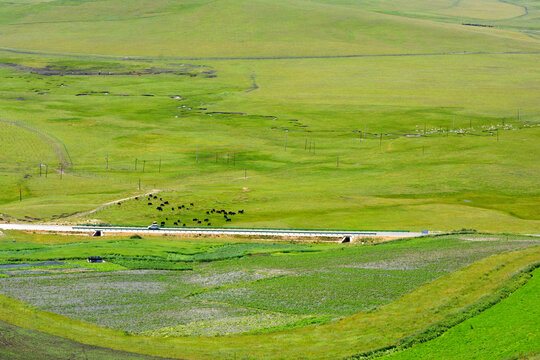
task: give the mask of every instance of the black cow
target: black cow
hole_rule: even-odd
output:
[[[173,207],[170,209],[173,211],[176,209]]]
[[[153,205],[152,202],[148,202],[149,207],[151,205]]]
[[[169,204],[169,202],[167,201],[165,201],[164,204]]]
[[[162,207],[158,206],[156,209],[160,211],[163,211]]]
[[[227,222],[231,222],[231,219],[227,218],[226,220]]]
[[[190,203],[190,206],[194,206],[194,203]]]
[[[238,213],[240,214],[244,214],[244,210],[239,210]]]

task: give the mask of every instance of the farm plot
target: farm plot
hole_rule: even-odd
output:
[[[489,237],[468,234],[405,240],[375,245],[344,245],[279,243],[197,242],[162,239],[97,240],[92,251],[105,254],[104,258],[128,267],[133,264],[123,261],[137,251],[139,264],[144,256],[152,256],[151,261],[147,260],[148,270],[126,270],[102,272],[96,267],[97,272],[26,277],[13,277],[0,279],[0,293],[18,299],[42,309],[116,329],[155,336],[214,335],[294,328],[336,319],[359,312],[372,310],[389,303],[423,284],[493,254],[535,246],[540,241],[534,238],[496,235]],[[0,251],[0,258],[13,258],[18,253],[20,258],[67,259],[93,247],[89,242],[53,245],[3,242],[2,247],[14,246],[18,249]],[[162,263],[190,265],[184,271],[156,270]]]

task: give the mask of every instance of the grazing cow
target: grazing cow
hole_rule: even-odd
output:
[[[118,201],[117,205],[121,205],[120,201],[119,203]]]
[[[153,198],[156,199],[157,199],[157,196],[154,195]]]
[[[173,207],[170,209],[173,211],[176,209]]]
[[[152,202],[148,202],[149,207],[151,205],[153,205]]]
[[[226,220],[227,222],[231,222],[231,219],[227,218]]]
[[[194,223],[195,221],[199,221],[198,220],[197,218],[193,218]]]
[[[230,210],[229,215],[236,215],[236,213],[231,211]]]
[[[244,210],[239,210],[238,213],[240,214],[244,214]]]
[[[179,224],[176,222],[173,223],[175,226]]]
[[[169,202],[167,201],[165,201],[164,204],[169,204]]]
[[[156,209],[160,211],[164,211],[163,210],[159,205]]]
[[[194,206],[194,203],[190,203],[190,206]]]
[[[163,200],[160,196],[159,200],[162,201]]]
[[[162,206],[162,207],[166,205],[163,203],[161,203],[160,206]]]
[[[185,223],[181,225],[184,227],[187,225]]]
[[[211,213],[208,211],[206,211],[206,214],[209,215]]]
[[[196,223],[200,224],[203,222],[199,221]]]
[[[191,209],[188,207],[184,209],[189,210]]]
[[[211,226],[211,223],[206,224],[209,226]]]
[[[135,197],[135,200],[138,200],[138,197]]]
[[[167,222],[169,220],[167,216],[166,218]]]

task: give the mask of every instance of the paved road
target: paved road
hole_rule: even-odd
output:
[[[23,224],[0,224],[0,230],[17,230],[36,231],[59,232],[90,233],[99,230],[105,233],[127,233],[150,234],[194,234],[217,235],[248,235],[271,236],[302,237],[334,237],[339,238],[347,236],[354,237],[417,237],[425,234],[415,232],[397,231],[389,231],[335,230],[312,230],[306,229],[300,230],[278,229],[261,229],[239,228],[163,228],[159,230],[148,230],[144,227],[96,226],[79,226],[57,225]]]

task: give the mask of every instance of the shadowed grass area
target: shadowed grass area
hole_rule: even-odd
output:
[[[0,342],[2,345],[0,348],[0,357],[7,359],[18,360],[69,360],[77,358],[92,360],[129,360],[133,359],[140,360],[151,360],[166,359],[161,357],[154,357],[128,352],[117,351],[96,346],[92,346],[55,336],[45,333],[22,328],[4,322],[0,322]]]

